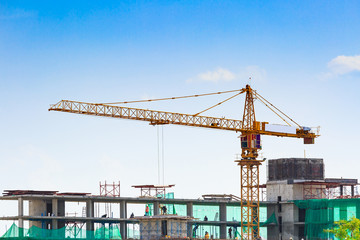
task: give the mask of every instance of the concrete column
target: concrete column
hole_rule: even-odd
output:
[[[23,203],[23,198],[19,197],[21,198],[18,198],[18,227],[20,228],[19,231],[19,237],[23,237],[24,234],[23,233],[24,221],[22,217],[24,216]]]
[[[354,193],[354,185],[352,185],[351,188],[351,195],[353,198],[355,194]]]
[[[24,227],[23,221],[22,217],[24,216],[23,203],[23,198],[19,197],[21,198],[18,198],[18,213],[19,219],[18,226],[22,228]]]
[[[219,212],[220,217],[220,221],[222,222],[226,222],[227,218],[226,204],[225,203],[221,203],[219,206],[219,208],[220,214]],[[220,239],[226,239],[227,237],[227,227],[226,223],[221,223],[220,228]]]
[[[154,207],[153,212],[154,217],[155,216],[159,215],[159,202],[154,202],[153,205]]]
[[[52,199],[52,216],[58,216],[58,200],[56,199]],[[58,220],[53,219],[52,222],[52,229],[58,229]]]
[[[193,217],[193,204],[192,202],[188,202],[186,205],[187,209],[187,216],[189,217]],[[192,223],[189,221],[187,225],[187,237],[191,238],[193,237],[192,234]]]
[[[343,185],[340,185],[340,196],[343,196]]]
[[[190,202],[186,204],[187,208],[187,216],[189,217],[193,217],[193,204],[194,203]]]
[[[94,202],[91,200],[87,200],[86,203],[86,217],[90,218],[94,217]],[[94,221],[92,220],[87,220],[86,223],[86,230],[89,231],[94,231]],[[90,235],[92,236],[85,236],[89,239],[90,238],[94,238],[94,235]]]
[[[121,201],[120,204],[120,218],[122,219],[126,219],[127,217],[127,206],[126,201]],[[127,226],[126,222],[122,221],[120,223],[120,231],[122,239],[126,239],[127,237]]]
[[[58,199],[57,202],[57,207],[58,209],[56,217],[57,216],[65,216],[65,201],[60,199]],[[58,221],[58,225],[57,223],[58,229],[65,227],[65,221]]]
[[[29,200],[29,216],[43,216],[47,215],[46,212],[46,206],[47,202],[45,200],[31,199],[33,200]],[[42,223],[44,222],[42,221],[34,221],[30,220],[29,223],[29,227],[30,229],[33,225],[34,226],[41,228],[44,227]]]

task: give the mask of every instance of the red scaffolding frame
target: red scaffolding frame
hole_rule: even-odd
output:
[[[120,181],[116,184],[114,181],[112,184],[108,184],[105,180],[105,182],[103,185],[101,182],[99,183],[100,189],[100,196],[121,197],[120,196]]]

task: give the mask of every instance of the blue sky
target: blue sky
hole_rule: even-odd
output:
[[[157,183],[157,129],[142,122],[107,119],[46,111],[50,105],[64,99],[94,102],[105,102],[184,95],[242,88],[252,76],[251,84],[261,94],[300,123],[309,126],[321,126],[321,136],[314,146],[304,146],[301,140],[269,137],[263,137],[263,156],[267,158],[292,157],[303,157],[305,149],[307,157],[324,157],[327,177],[359,178],[358,148],[360,131],[358,125],[360,100],[358,93],[360,86],[360,3],[356,1],[106,1],[0,1],[0,133],[1,189],[47,189],[98,193],[98,180],[122,181],[122,196],[138,195],[131,185]],[[180,197],[196,197],[208,193],[226,193],[239,194],[239,170],[233,161],[235,154],[241,151],[236,133],[174,126],[164,126],[166,183],[176,183],[175,194]],[[188,113],[195,113],[225,98],[209,98],[162,103],[131,105],[138,107]],[[241,119],[244,98],[239,98],[207,114]],[[274,123],[283,123],[258,103],[256,107],[258,120]],[[261,181],[266,182],[266,166],[261,167]]]

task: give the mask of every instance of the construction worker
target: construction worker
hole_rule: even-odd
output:
[[[145,212],[145,216],[149,216],[149,207],[150,206],[146,205]]]
[[[229,238],[232,239],[232,229],[231,226],[228,230]]]
[[[206,230],[205,235],[205,239],[209,239],[209,234]]]
[[[196,232],[199,226],[199,224],[198,226],[195,222],[195,225],[193,229],[193,238],[196,238]]]
[[[167,208],[164,204],[164,206],[162,206],[161,210],[162,208],[162,214],[165,214],[163,215],[167,214]]]

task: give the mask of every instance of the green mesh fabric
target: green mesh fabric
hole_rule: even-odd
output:
[[[239,206],[227,206],[227,221],[241,221],[241,207]],[[268,221],[267,216],[267,208],[265,207],[260,207],[259,212],[260,222],[260,226],[263,226],[263,223],[267,221]],[[267,227],[260,227],[260,236],[264,238],[265,239],[267,235]],[[240,225],[238,230],[239,232],[240,230]]]
[[[262,222],[261,222],[260,226],[266,226],[270,224],[273,224],[278,225],[278,224],[275,213],[274,211],[273,213],[266,221]]]
[[[219,206],[199,205],[193,205],[193,215],[195,219],[203,220],[205,216],[208,218],[208,221],[219,221]],[[241,206],[227,206],[226,210],[227,212],[227,221],[232,221],[241,222]],[[213,235],[215,239],[220,237],[220,228],[212,226],[199,226],[199,227],[196,233],[197,237],[203,238],[205,231],[209,232],[210,236]],[[267,216],[267,207],[260,207],[259,213],[260,217],[260,225],[262,226],[263,222],[268,221],[266,216]],[[265,240],[267,236],[267,227],[260,227],[260,236]],[[238,237],[236,232],[240,232],[240,223],[234,230],[232,238]]]
[[[176,209],[174,204],[165,204],[165,205],[167,209],[167,213],[170,214],[177,214]],[[174,199],[174,193],[172,192],[168,193],[166,193],[165,198],[168,199]]]
[[[24,228],[20,228],[14,223],[8,230],[0,239],[32,239],[36,240],[45,239],[59,240],[72,239],[122,239],[121,236],[120,231],[117,225],[112,226],[108,228],[104,227],[99,228],[94,231],[89,231],[74,227],[66,227],[59,229],[55,229],[51,230],[39,228],[34,226],[28,229]]]
[[[302,209],[306,209],[305,220],[305,234],[308,239],[312,239],[317,240],[324,239],[333,238],[332,234],[323,232],[326,229],[332,228],[336,225],[333,223],[340,220],[349,220],[353,217],[360,218],[360,199],[312,199],[310,200],[298,200],[294,202],[298,208]]]
[[[179,216],[178,210],[179,210],[181,214],[179,215],[183,215],[186,216],[186,205],[165,204],[164,204],[166,206],[167,210],[167,214],[178,214]],[[153,216],[154,208],[153,204],[150,203],[146,205],[149,207],[149,216]],[[170,193],[166,193],[165,196],[166,199],[174,199],[174,193],[172,192],[168,192]],[[163,198],[164,196],[163,194],[159,194],[158,193],[157,198]],[[185,207],[185,215],[183,214],[183,210]]]

